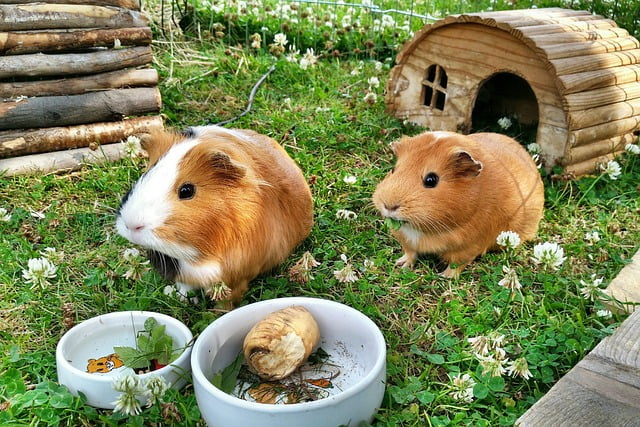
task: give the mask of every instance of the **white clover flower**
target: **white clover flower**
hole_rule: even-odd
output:
[[[502,269],[505,274],[505,276],[499,281],[498,285],[511,290],[516,290],[522,288],[518,278],[517,274],[515,270],[505,265]]]
[[[612,318],[613,315],[611,311],[610,310],[602,309],[596,311],[596,316],[604,319],[608,319]]]
[[[286,35],[282,33],[276,33],[274,37],[274,44],[276,45],[284,48],[287,45],[288,41]]]
[[[378,78],[374,76],[368,79],[368,84],[370,88],[378,88],[380,84],[380,82]]]
[[[124,152],[130,157],[140,157],[143,155],[144,151],[141,145],[141,141],[139,137],[131,135],[127,137],[127,138],[124,142]]]
[[[603,278],[596,278],[596,274],[592,274],[590,283],[583,280],[579,280],[581,285],[580,292],[585,299],[593,301],[597,300],[600,294],[600,287],[603,281]]]
[[[357,178],[355,176],[351,175],[348,175],[343,178],[343,182],[344,182],[351,185],[356,183],[357,182]]]
[[[493,331],[489,333],[487,337],[491,343],[491,348],[496,349],[502,345],[504,343],[505,335],[500,333],[496,331]]]
[[[598,231],[592,231],[594,232],[589,232],[585,233],[585,237],[584,238],[589,244],[593,244],[598,242],[601,239]]]
[[[308,48],[306,52],[300,60],[299,66],[305,71],[308,67],[312,66],[311,67],[315,66],[318,60],[318,58],[314,53],[314,49],[312,48]]]
[[[505,117],[500,118],[497,123],[502,128],[500,129],[506,130],[512,126],[512,122],[511,119],[505,116]]]
[[[482,374],[485,375],[498,376],[502,376],[506,371],[505,365],[509,364],[509,359],[503,358],[497,358],[492,355],[485,356],[477,355],[480,365],[483,371]]]
[[[340,219],[353,220],[357,219],[357,215],[355,212],[345,209],[341,209],[336,212],[336,218]]]
[[[114,412],[120,412],[129,415],[138,415],[141,411],[141,407],[137,397],[139,395],[143,395],[145,392],[144,384],[136,374],[128,374],[115,378],[113,381],[112,388],[116,391],[121,392],[118,398],[111,404],[115,404]]]
[[[534,253],[531,259],[537,265],[541,265],[543,268],[548,269],[557,270],[565,260],[563,248],[556,243],[552,242],[547,242],[535,245],[533,251]]]
[[[55,248],[49,247],[48,247],[40,251],[40,256],[41,255],[53,263],[61,262],[63,260],[64,256],[64,252],[58,252]]]
[[[139,280],[142,276],[143,273],[150,270],[149,266],[150,262],[149,260],[143,261],[139,250],[135,248],[129,248],[124,250],[123,254],[123,258],[129,265],[129,269],[124,273],[123,277],[130,280]]]
[[[477,336],[475,337],[471,337],[467,339],[473,349],[475,354],[482,356],[488,355],[490,347],[490,341],[488,337],[484,336]]]
[[[140,252],[138,249],[134,248],[127,248],[129,249],[125,249],[123,253],[123,257],[125,261],[132,261],[137,259],[140,258]]]
[[[148,398],[147,408],[155,404],[159,404],[163,402],[163,398],[165,393],[169,387],[164,377],[160,376],[153,376],[147,380],[145,386],[145,393]]]
[[[540,154],[541,150],[539,145],[536,143],[531,143],[527,145],[526,148],[529,153],[533,155],[538,154]]]
[[[344,283],[355,282],[357,279],[357,274],[350,263],[349,263],[345,254],[341,254],[340,258],[341,258],[344,263],[344,265],[342,269],[334,271],[334,276],[339,282]]]
[[[231,289],[223,282],[218,282],[211,284],[207,291],[207,295],[214,301],[223,300],[227,298],[231,295]]]
[[[527,361],[525,357],[521,357],[517,359],[508,363],[506,370],[511,377],[519,376],[527,380],[533,376],[529,369]]]
[[[320,261],[319,263],[308,250],[303,255],[300,261],[303,268],[307,270],[311,270],[311,269],[320,265]]]
[[[36,258],[28,260],[28,269],[22,271],[22,275],[26,282],[32,284],[32,288],[37,286],[44,288],[51,283],[47,280],[56,278],[57,268],[49,259],[42,257],[44,258]]]
[[[636,155],[640,155],[640,146],[637,144],[627,144],[625,147],[626,152]]]
[[[313,268],[319,266],[320,264],[312,255],[308,250],[302,256],[289,270],[289,275],[290,279],[296,282],[301,283],[306,283],[313,278],[311,271]]]
[[[503,231],[498,235],[496,240],[497,244],[503,247],[510,249],[517,247],[521,242],[519,234],[515,232],[511,231]]]
[[[363,101],[371,105],[375,104],[377,101],[377,95],[373,92],[367,92],[363,99]]]
[[[381,71],[383,67],[383,63],[379,61],[376,61],[374,65],[375,70],[378,72],[380,72]]]
[[[613,160],[611,160],[605,165],[601,165],[601,167],[602,173],[608,175],[611,180],[616,180],[621,174],[621,168],[618,162]]]
[[[289,50],[286,56],[285,57],[286,61],[289,62],[295,63],[298,61],[299,51],[300,50],[296,49],[294,45],[289,45]]]
[[[7,209],[3,208],[0,207],[0,221],[7,222],[9,222],[11,219],[11,214],[9,214]]]
[[[363,266],[365,270],[368,270],[374,267],[375,264],[373,260],[365,259],[363,262]]]
[[[469,403],[473,401],[473,389],[476,383],[469,374],[455,374],[451,379],[451,383],[449,395],[455,400]]]

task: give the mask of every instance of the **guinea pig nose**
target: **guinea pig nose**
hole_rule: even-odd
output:
[[[138,223],[134,223],[132,224],[126,224],[126,226],[129,230],[138,232],[144,229],[145,228],[144,224]]]
[[[384,203],[384,206],[387,211],[391,212],[396,211],[399,207],[399,205],[398,204],[388,205],[386,204],[388,203]]]

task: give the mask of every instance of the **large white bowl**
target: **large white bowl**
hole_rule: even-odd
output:
[[[383,399],[386,376],[386,345],[382,334],[374,322],[357,310],[339,303],[321,299],[300,297],[290,297],[263,301],[238,308],[222,316],[207,327],[195,341],[191,362],[195,394],[202,416],[210,427],[337,427],[341,425],[357,426],[363,421],[371,423]],[[221,391],[210,382],[211,378],[230,364],[241,351],[244,338],[252,326],[271,312],[294,305],[303,306],[312,313],[318,324],[321,336],[319,345],[331,355],[339,353],[349,366],[343,365],[346,383],[337,385],[341,388],[338,393],[316,401],[291,404],[266,404],[246,401]]]
[[[125,367],[118,368],[106,373],[87,373],[88,359],[98,359],[114,352],[114,346],[123,346],[136,347],[136,333],[144,329],[144,321],[151,316],[161,324],[166,325],[165,332],[172,337],[175,349],[186,348],[183,352],[172,364],[148,373],[137,375],[142,379],[147,379],[153,376],[161,376],[174,388],[179,389],[184,386],[189,377],[191,345],[193,337],[191,331],[179,320],[161,313],[142,311],[125,311],[105,314],[86,320],[70,329],[60,340],[56,349],[56,358],[58,381],[65,386],[75,395],[82,393],[87,397],[87,403],[92,406],[107,409],[113,409],[115,401],[120,393],[112,389],[114,378],[133,371]],[[144,405],[147,401],[143,395],[138,400]]]

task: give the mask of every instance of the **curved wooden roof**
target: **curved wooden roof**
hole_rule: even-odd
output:
[[[626,117],[640,114],[640,42],[623,29],[618,27],[614,21],[587,12],[556,8],[533,9],[452,15],[422,28],[407,45],[398,53],[397,64],[404,63],[403,58],[408,55],[432,32],[443,26],[460,23],[474,23],[491,27],[507,32],[527,45],[544,63],[548,64],[549,70],[555,77],[557,89],[563,100],[563,106],[569,114],[573,129],[594,125],[587,120],[581,124],[572,116],[571,111],[588,109],[621,102],[636,101],[626,108]],[[609,117],[609,120],[617,120],[625,117]]]

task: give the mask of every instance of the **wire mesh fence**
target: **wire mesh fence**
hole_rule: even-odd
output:
[[[640,37],[640,0],[412,0],[354,0],[350,2],[322,0],[173,0],[161,0],[163,9],[160,29],[165,28],[168,21],[181,29],[187,36],[255,49],[266,49],[277,55],[292,55],[312,49],[314,53],[332,57],[352,56],[369,57],[381,60],[392,57],[403,43],[424,25],[452,14],[499,10],[544,7],[560,7],[590,11],[614,20],[633,35]]]

